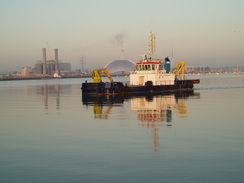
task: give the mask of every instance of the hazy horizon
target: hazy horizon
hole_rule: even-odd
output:
[[[72,64],[72,70],[79,69],[81,66],[79,61],[83,55],[86,59],[86,69],[101,67],[114,60],[118,60],[122,58],[122,48],[124,51],[124,58],[136,62],[140,59],[142,54],[148,54],[149,36],[151,31],[156,34],[156,49],[155,58],[163,58],[168,56],[176,62],[181,61],[187,61],[187,65],[201,66],[216,66],[221,65],[226,66],[243,65],[244,57],[243,42],[244,44],[244,13],[243,9],[244,5],[244,1],[240,0],[189,0],[181,1],[173,0],[169,1],[163,0],[126,0],[122,1],[104,0],[103,1],[97,0],[90,1],[80,0],[72,0],[68,1],[54,0],[32,1],[24,0],[18,1],[16,0],[0,1],[0,21],[1,25],[0,44],[0,73],[11,71],[21,71],[21,67],[28,66],[33,67],[37,60],[42,60],[42,48],[47,48],[47,59],[54,58],[54,48],[59,48],[59,59],[63,62],[68,62]]]

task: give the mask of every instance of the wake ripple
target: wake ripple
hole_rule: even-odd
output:
[[[221,86],[219,87],[201,87],[203,88],[197,87],[193,89],[195,90],[212,90],[227,89],[237,89],[244,88],[244,86]]]

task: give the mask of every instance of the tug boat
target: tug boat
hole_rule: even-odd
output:
[[[178,62],[175,67],[171,71],[171,61],[167,56],[164,60],[160,59],[153,59],[154,52],[155,48],[155,35],[151,33],[151,52],[148,56],[143,54],[143,58],[136,64],[136,70],[130,71],[130,80],[129,84],[125,84],[122,82],[114,82],[113,79],[106,68],[99,69],[93,71],[93,78],[94,82],[88,83],[89,82],[82,83],[82,95],[117,95],[115,94],[123,95],[128,95],[132,94],[136,95],[152,93],[150,94],[157,94],[171,92],[180,91],[180,90],[184,91],[193,89],[194,84],[200,83],[200,79],[185,79],[185,74],[184,74],[186,62]],[[109,78],[110,82],[102,82],[101,73],[103,73]]]

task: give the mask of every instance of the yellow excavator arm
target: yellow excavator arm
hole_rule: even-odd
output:
[[[93,70],[93,75],[92,76],[93,80],[95,83],[99,83],[102,82],[101,75],[102,72],[109,78],[110,82],[113,82],[113,80],[107,69],[103,68],[101,69]]]
[[[175,75],[176,79],[177,77],[181,72],[181,78],[179,79],[184,80],[185,78],[185,72],[184,74],[185,70],[185,66],[186,62],[178,62],[175,67],[171,70],[171,73],[175,72]]]

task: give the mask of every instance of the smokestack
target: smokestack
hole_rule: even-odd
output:
[[[59,68],[58,55],[58,49],[56,49],[58,48],[54,49],[55,55],[55,70],[58,75],[59,73]]]
[[[124,60],[124,50],[122,48],[122,60]]]
[[[42,48],[43,58],[43,75],[46,75],[46,69],[47,71],[46,67],[47,69],[46,56],[46,48]]]

